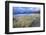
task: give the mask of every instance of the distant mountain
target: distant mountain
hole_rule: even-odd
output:
[[[36,13],[40,13],[40,9],[35,7],[13,7],[13,14],[25,14]]]

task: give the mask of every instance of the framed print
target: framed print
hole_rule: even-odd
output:
[[[27,33],[40,32],[44,32],[45,30],[45,4],[43,3],[31,2],[26,2],[14,1],[6,1],[5,4],[5,32],[6,34],[10,34],[23,33]]]

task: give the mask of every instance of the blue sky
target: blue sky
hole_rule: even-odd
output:
[[[35,12],[39,12],[40,10],[40,8],[32,7],[13,7],[13,14],[27,14]]]

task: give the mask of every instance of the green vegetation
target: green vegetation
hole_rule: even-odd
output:
[[[38,14],[33,14],[35,15],[27,16],[22,16],[18,17],[18,16],[14,18],[13,23],[13,28],[17,28],[24,27],[31,27],[32,23],[35,21],[36,24],[36,21],[35,20],[40,21],[40,15]]]

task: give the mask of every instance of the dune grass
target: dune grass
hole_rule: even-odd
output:
[[[27,27],[31,27],[32,23],[35,21],[35,23],[36,23],[35,19],[36,20],[38,21],[36,22],[40,21],[40,15],[39,14],[35,14],[37,15],[26,16],[14,17],[16,18],[12,17],[14,18],[13,23],[13,28],[20,28]],[[18,20],[18,18],[19,18],[19,19]]]

